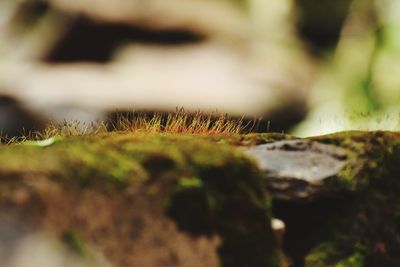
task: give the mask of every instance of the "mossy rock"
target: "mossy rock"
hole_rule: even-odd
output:
[[[397,266],[400,261],[400,196],[400,134],[391,132],[343,132],[324,136],[308,138],[313,142],[337,146],[347,151],[345,167],[336,175],[333,189],[330,195],[323,195],[307,203],[300,203],[289,200],[274,200],[274,215],[284,220],[287,226],[287,231],[285,247],[286,251],[292,258],[295,266],[317,267],[372,266]],[[331,184],[324,189],[329,191]]]
[[[398,133],[382,132],[367,133],[357,132],[351,132],[317,138],[317,140],[327,143],[338,144],[355,152],[358,160],[353,172],[344,172],[341,177],[347,186],[353,193],[347,197],[348,201],[341,203],[342,207],[337,207],[336,219],[328,222],[331,226],[324,229],[327,240],[312,250],[306,258],[306,266],[396,266],[400,261],[400,218],[399,214],[400,208],[400,137]]]
[[[239,150],[226,143],[239,142],[239,136],[225,142],[215,138],[161,134],[131,134],[111,133],[83,137],[55,138],[42,142],[30,142],[0,147],[0,211],[15,218],[31,229],[50,232],[58,236],[76,251],[86,251],[86,247],[93,247],[99,251],[115,266],[250,266],[279,266],[277,250],[271,228],[270,199],[263,188],[261,174],[254,163]]]
[[[270,225],[271,211],[286,223],[287,229],[283,247],[295,266],[319,267],[332,266],[396,266],[400,253],[400,200],[400,134],[388,132],[346,132],[304,139],[280,134],[263,134],[220,136],[157,134],[129,134],[113,133],[82,137],[56,138],[42,142],[3,146],[0,152],[0,197],[1,209],[35,228],[49,230],[57,234],[78,252],[84,251],[91,246],[97,247],[111,262],[121,266],[139,265],[146,266],[277,266],[281,263]],[[249,146],[272,143],[284,140],[299,140],[337,147],[344,151],[345,164],[325,190],[334,184],[332,194],[320,195],[307,202],[271,199],[266,192],[267,183],[256,163],[235,146]]]

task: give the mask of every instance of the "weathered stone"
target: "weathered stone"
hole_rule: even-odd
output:
[[[258,162],[259,166],[264,173],[268,189],[275,198],[296,200],[297,199],[310,199],[327,193],[332,194],[335,189],[328,186],[342,170],[346,163],[346,154],[344,149],[332,145],[328,145],[308,140],[291,140],[289,141],[282,141],[245,148],[246,153],[252,156]]]
[[[334,186],[330,183],[323,185],[332,194],[319,197],[306,202],[300,202],[295,199],[274,199],[273,215],[284,221],[286,226],[284,245],[286,254],[294,266],[318,267],[339,266],[390,267],[397,266],[400,261],[399,214],[399,196],[400,188],[399,177],[400,144],[399,133],[387,132],[343,132],[329,135],[308,138],[306,142],[316,142],[320,144],[326,144],[343,150],[348,159],[343,158],[341,152],[337,155],[333,152],[332,158],[343,159],[346,163],[342,170],[336,174]]]

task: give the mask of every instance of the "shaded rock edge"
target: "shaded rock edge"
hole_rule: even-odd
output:
[[[274,199],[273,204],[273,215],[285,221],[287,229],[285,239],[284,248],[292,262],[292,266],[320,267],[329,266],[397,266],[400,261],[399,255],[400,235],[399,198],[400,182],[400,142],[398,133],[384,132],[347,132],[324,136],[309,138],[309,140],[340,147],[349,151],[348,164],[337,176],[335,193],[319,197],[308,202],[304,202]]]

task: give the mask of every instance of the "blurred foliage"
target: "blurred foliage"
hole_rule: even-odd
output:
[[[273,1],[257,0],[224,0],[224,2],[243,7],[251,21],[251,44],[247,46],[254,52],[258,58],[272,64],[275,69],[298,69],[302,67],[307,68],[309,63],[300,50],[307,50],[313,56],[316,72],[309,101],[310,113],[307,120],[298,127],[295,134],[304,135],[316,134],[349,129],[379,129],[400,130],[400,0],[277,0]],[[39,36],[12,40],[9,45],[0,43],[0,57],[11,57],[10,51],[18,50],[16,58],[22,58],[29,54],[33,59],[48,47],[40,48],[38,44],[59,32],[62,18],[56,12],[49,15],[47,1],[21,1],[20,6],[13,0],[0,1],[0,39],[2,35],[2,27],[8,16],[12,16],[13,12],[7,13],[7,9],[18,9],[20,23],[28,27],[15,30],[37,31]],[[287,77],[287,81],[301,80],[297,77]],[[299,44],[297,37],[300,37],[305,45]],[[235,27],[234,33],[241,32]],[[43,18],[39,24],[38,17]],[[311,71],[305,75],[312,76]],[[45,23],[49,28],[42,27]],[[55,40],[49,40],[50,44]],[[289,113],[288,109],[284,112]]]
[[[334,47],[339,39],[342,26],[348,13],[352,0],[338,0],[334,1],[326,0],[297,0],[297,7],[299,13],[298,26],[300,35],[309,42],[314,52],[321,52],[325,49],[335,48]]]
[[[297,129],[297,133],[301,135],[324,133],[341,130],[368,130],[377,129],[400,130],[400,122],[400,3],[395,0],[353,0],[342,15],[342,25],[339,30],[337,44],[331,34],[331,41],[321,47],[318,39],[313,43],[314,47],[324,48],[337,46],[330,54],[326,49],[320,63],[320,71],[314,84],[310,102],[312,110],[307,120]],[[321,15],[321,19],[312,14],[318,10],[311,8],[316,6],[321,7],[327,0],[313,6],[312,0],[300,0],[299,3],[303,4],[302,8],[308,7],[309,11],[302,14],[311,14],[308,19],[311,29],[321,29],[329,26],[324,25],[326,20],[334,20],[326,25],[338,25],[339,21],[334,21],[338,16]],[[337,9],[344,11],[344,1],[337,1],[325,5],[326,11],[333,10],[333,5],[337,4]],[[299,30],[302,34],[302,27],[307,24],[300,24]],[[304,38],[312,41],[305,34]],[[336,14],[334,10],[332,14]]]

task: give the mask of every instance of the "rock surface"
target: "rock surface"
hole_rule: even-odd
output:
[[[286,230],[284,248],[293,266],[318,267],[338,266],[387,267],[396,266],[400,259],[399,213],[400,177],[400,137],[399,133],[383,132],[345,132],[305,139],[342,149],[347,157],[338,157],[346,162],[341,172],[336,173],[333,185],[329,183],[324,185],[325,191],[330,194],[321,195],[304,202],[300,202],[295,199],[275,199],[273,209],[274,215],[285,222]]]
[[[337,179],[337,175],[342,171],[346,163],[347,155],[345,150],[335,146],[323,144],[307,140],[291,140],[289,141],[282,141],[245,148],[244,151],[254,158],[263,172],[266,180],[268,190],[274,198],[296,200],[306,199],[309,200],[315,197],[328,193],[332,194],[335,190],[329,187],[333,180]]]

